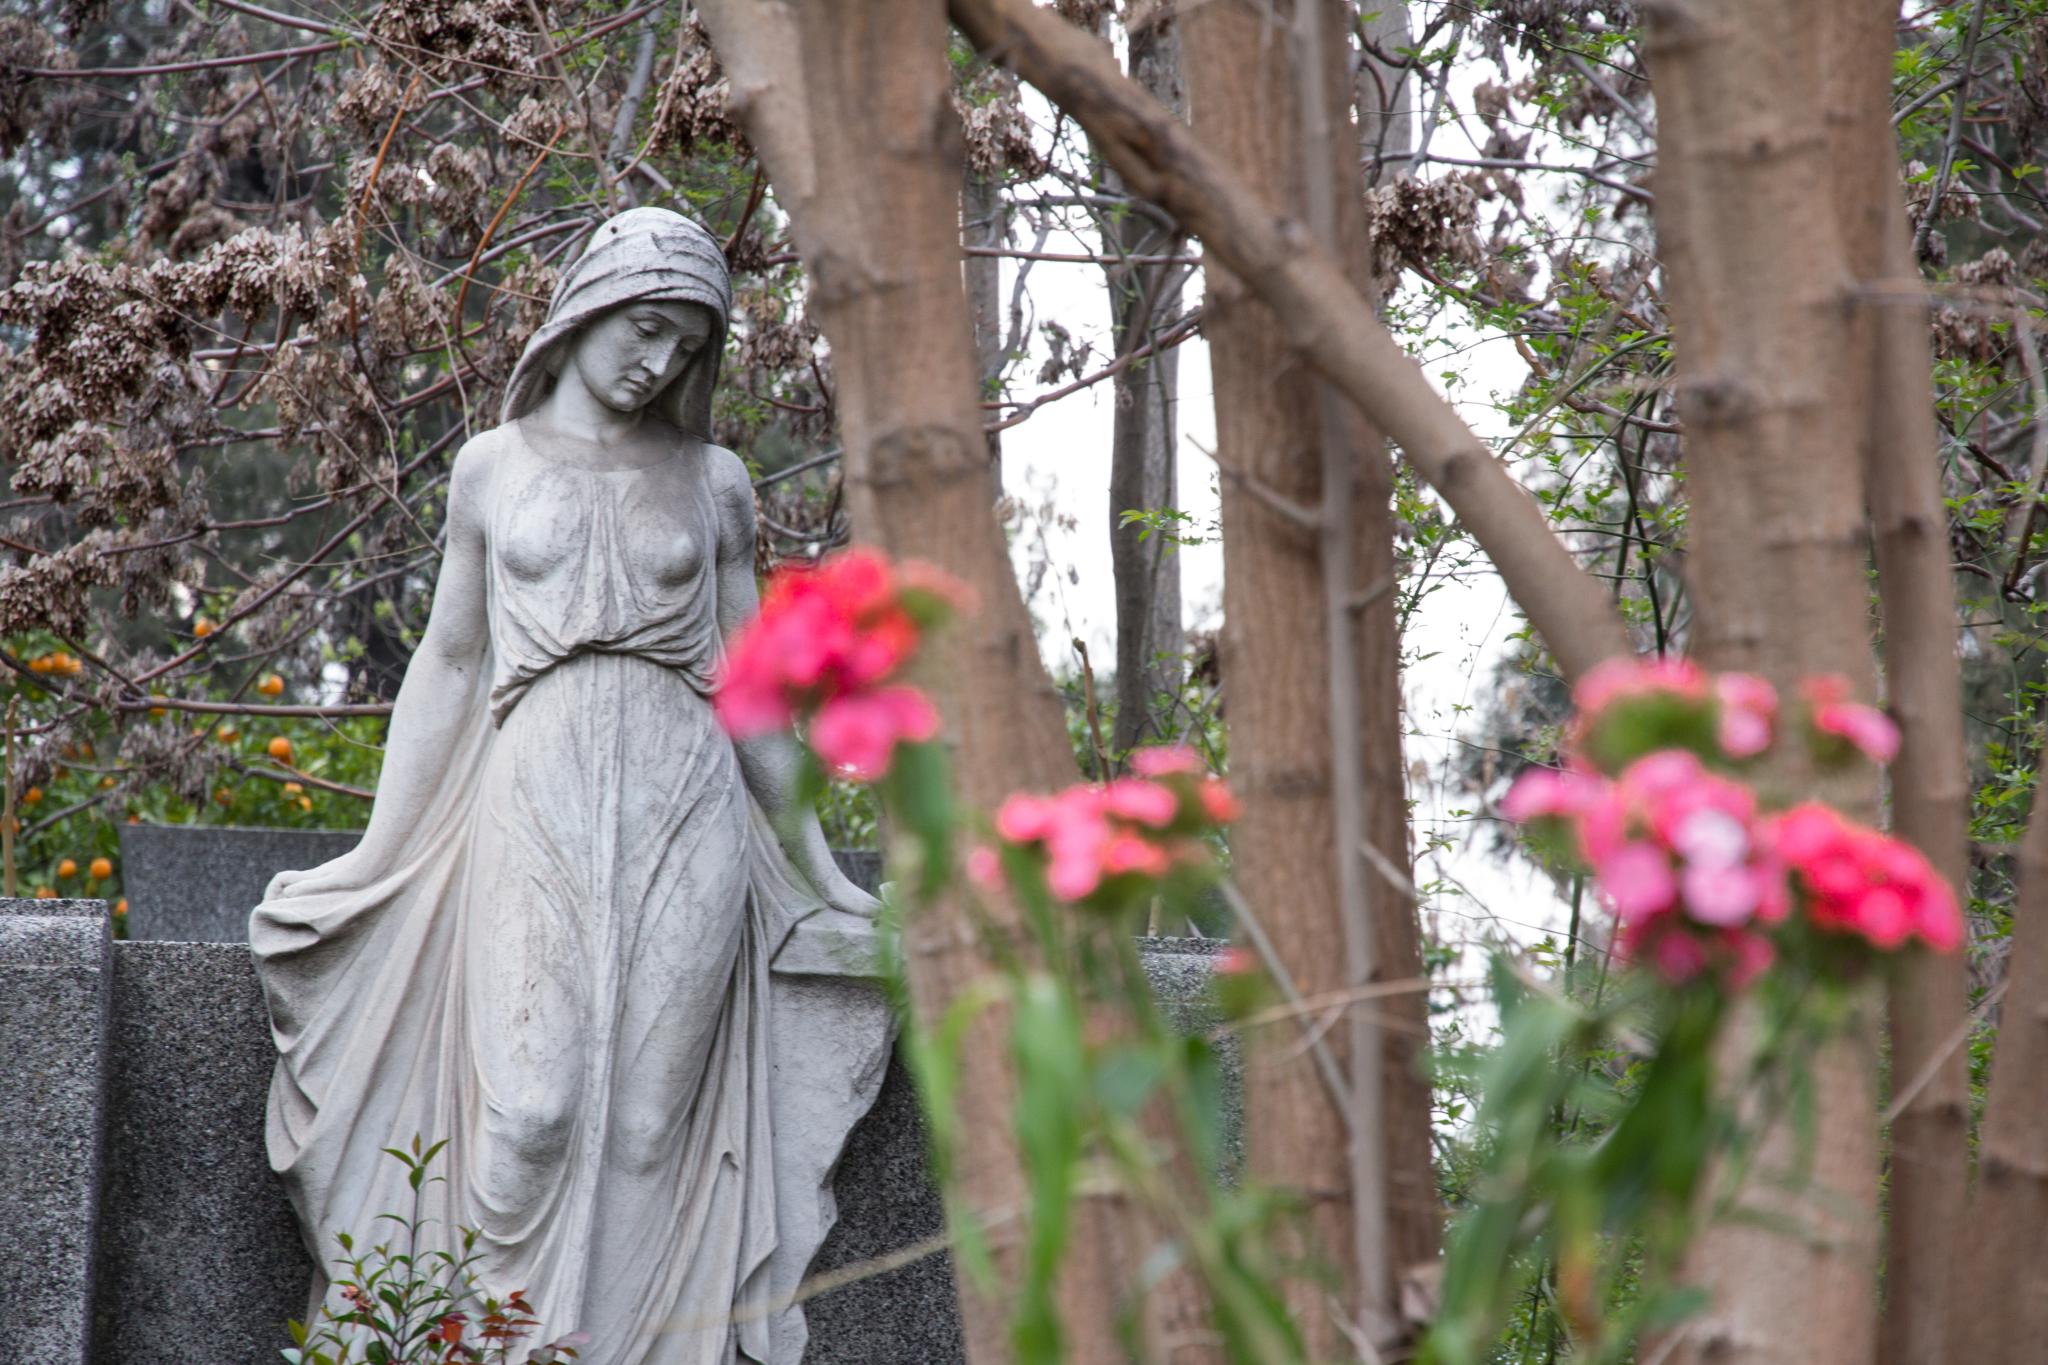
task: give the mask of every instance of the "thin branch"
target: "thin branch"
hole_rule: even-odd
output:
[[[1948,188],[1963,131],[1967,101],[1967,92],[1986,8],[1985,0],[1975,0],[1961,55],[1961,66],[1939,169],[1912,243],[1915,261],[1921,256],[1940,210],[1941,201]]]

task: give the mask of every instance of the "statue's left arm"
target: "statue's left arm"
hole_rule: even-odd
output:
[[[871,917],[879,908],[876,900],[845,877],[833,859],[814,808],[800,800],[801,755],[793,735],[777,731],[734,743],[747,787],[771,819],[792,864],[833,908]],[[733,453],[707,445],[710,480],[718,510],[717,607],[721,634],[729,635],[758,611],[758,595],[754,576],[755,524],[752,484],[744,465]]]

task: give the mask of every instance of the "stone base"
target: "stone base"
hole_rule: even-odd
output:
[[[302,1314],[311,1265],[263,1147],[265,1097],[274,1059],[265,1008],[247,946],[234,943],[110,942],[105,907],[100,902],[0,901],[0,1169],[0,1222],[8,1252],[0,1258],[0,1362],[42,1365],[272,1365],[286,1344],[285,1320]],[[941,1235],[944,1215],[926,1166],[924,1131],[912,1082],[899,1060],[890,1062],[873,1108],[853,1133],[835,1178],[836,1223],[809,1270],[813,1276],[899,1255]],[[950,1365],[963,1359],[949,1257],[937,1251],[822,1293],[809,1301],[807,1365]],[[777,1005],[813,1021],[863,1016],[880,1006],[875,985],[847,976],[795,974]],[[1207,1028],[1205,955],[1148,951],[1147,972],[1177,1020]],[[820,1041],[783,1060],[820,1086],[864,1083],[833,1072],[832,1050]],[[834,961],[831,945],[792,946],[798,960]]]

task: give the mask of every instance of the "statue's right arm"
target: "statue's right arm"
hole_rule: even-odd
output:
[[[471,706],[482,704],[474,683],[487,661],[488,625],[486,607],[483,494],[488,478],[488,452],[474,439],[458,454],[451,473],[445,542],[427,628],[407,668],[388,727],[384,760],[367,830],[349,860],[373,876],[391,861],[406,832],[417,826],[446,771]]]

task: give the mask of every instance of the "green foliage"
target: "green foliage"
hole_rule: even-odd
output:
[[[341,1253],[334,1261],[328,1302],[316,1324],[289,1323],[294,1346],[281,1352],[288,1365],[510,1365],[516,1349],[526,1365],[564,1365],[579,1354],[570,1340],[529,1347],[524,1344],[539,1325],[534,1308],[518,1290],[502,1301],[484,1292],[475,1277],[477,1232],[459,1229],[456,1250],[443,1246],[444,1235],[422,1212],[425,1190],[444,1179],[428,1170],[447,1144],[445,1140],[426,1145],[415,1135],[409,1149],[387,1148],[386,1153],[405,1167],[413,1201],[409,1213],[384,1213],[376,1221],[390,1225],[391,1237],[362,1249],[353,1234],[336,1234]]]

